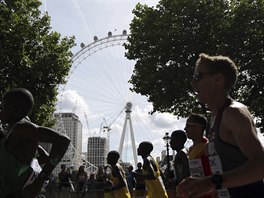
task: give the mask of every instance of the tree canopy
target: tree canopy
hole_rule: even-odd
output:
[[[35,106],[30,115],[31,121],[48,126],[52,123],[50,118],[55,109],[56,101],[56,97],[58,93],[58,85],[65,82],[65,77],[67,76],[71,66],[71,54],[70,50],[74,45],[74,37],[63,37],[57,32],[51,31],[50,22],[50,18],[47,13],[41,13],[39,8],[42,3],[37,0],[8,0],[0,2],[0,88],[2,94],[7,90],[12,88],[19,87],[27,88],[33,94],[35,101]]]
[[[190,112],[198,112],[203,113],[205,110],[197,101],[190,84],[195,63],[200,53],[206,53],[210,55],[224,55],[228,56],[235,61],[239,68],[239,80],[231,93],[232,97],[248,105],[250,109],[257,121],[257,126],[263,130],[264,124],[264,99],[263,95],[264,71],[263,67],[264,63],[264,0],[161,0],[156,7],[151,7],[138,3],[133,11],[134,17],[130,25],[130,33],[128,41],[125,45],[127,51],[126,58],[136,60],[135,68],[132,76],[130,80],[133,86],[132,90],[148,97],[154,107],[153,111],[170,112],[178,116],[184,117],[188,116]]]

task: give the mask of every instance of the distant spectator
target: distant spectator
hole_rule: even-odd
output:
[[[105,177],[104,188],[104,198],[114,198],[114,192],[112,191],[112,187],[113,185],[111,181],[111,178],[112,168],[110,164],[108,164],[104,166],[104,173]],[[101,198],[100,196],[99,198]]]
[[[49,177],[49,182],[47,186],[46,187],[47,195],[50,195],[47,197],[53,197],[51,196],[55,193],[57,184],[56,185],[57,177],[52,173]]]
[[[106,179],[104,171],[103,166],[99,166],[98,169],[96,176],[96,186],[95,186],[97,193],[97,198],[101,198],[104,197],[104,193],[103,190],[105,186],[105,183]]]
[[[146,189],[144,181],[145,180],[141,177],[136,175],[140,175],[143,174],[142,165],[141,161],[140,163],[139,161],[137,164],[137,169],[135,171],[136,174],[134,174],[136,180],[135,193],[135,197],[137,198],[141,198],[145,197],[145,193]]]
[[[71,180],[75,182],[76,181],[76,177],[78,172],[78,169],[75,169],[75,168],[72,164],[69,168],[71,176]]]
[[[58,175],[58,179],[59,183],[58,188],[59,191],[70,191],[70,186],[71,176],[70,172],[66,171],[66,165],[64,164],[61,165],[61,170],[59,174]]]
[[[85,168],[82,164],[82,166],[80,166],[76,176],[76,189],[77,197],[84,197],[86,192],[87,186],[87,182],[88,176],[86,170],[85,172]]]
[[[128,186],[129,191],[132,197],[133,197],[135,185],[135,178],[133,172],[133,166],[131,165],[130,164],[127,168],[126,174],[126,178]]]

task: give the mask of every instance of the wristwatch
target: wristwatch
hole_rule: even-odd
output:
[[[215,174],[211,177],[211,180],[214,184],[216,189],[221,189],[222,188],[222,184],[223,180],[222,176],[221,176],[217,173]]]

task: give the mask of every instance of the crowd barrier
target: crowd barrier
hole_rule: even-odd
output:
[[[41,194],[45,196],[47,198],[81,198],[79,197],[86,198],[109,198],[109,196],[105,195],[103,188],[99,189],[93,188],[91,188],[91,184],[89,187],[89,182],[83,196],[78,196],[78,195],[75,188],[69,187],[63,187],[62,189],[58,189],[58,185],[50,186],[48,186],[44,189],[43,190]],[[133,192],[131,194],[132,198],[145,198],[145,191],[139,190],[133,190]],[[171,191],[172,190],[167,190],[167,192],[169,196],[169,198],[175,198],[175,192]]]
[[[42,193],[46,198],[79,198],[76,192],[67,191],[63,191],[61,192],[57,191],[49,192],[47,191]],[[88,190],[82,198],[108,198],[105,194],[104,196],[104,191],[102,190]],[[145,198],[145,192],[143,191],[134,191],[132,198]],[[168,191],[169,198],[175,198],[174,193],[175,192],[172,192]],[[142,194],[137,196],[136,194]]]
[[[54,191],[50,192],[48,191],[40,193],[42,194],[47,198],[80,198],[78,197],[86,198],[105,198],[108,196],[106,195],[105,195],[103,190],[88,190],[86,191],[84,196],[78,196],[77,193],[78,192],[74,192],[67,190],[69,191]],[[144,196],[137,196],[134,194],[140,193],[138,194],[142,194],[146,193],[144,191],[138,192],[134,191],[133,195],[131,196],[134,198],[142,198],[146,196],[142,195]]]

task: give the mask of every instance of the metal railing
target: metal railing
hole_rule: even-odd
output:
[[[104,191],[104,187],[103,182],[87,182],[85,186],[85,190],[80,193],[78,193],[78,191],[76,183],[69,183],[69,187],[62,187],[60,190],[58,183],[51,185],[47,185],[43,190],[41,194],[42,194],[47,198],[98,198],[104,198],[108,197]],[[145,198],[145,190],[138,190],[132,189],[134,190],[129,193],[131,194],[131,198]],[[169,189],[167,191],[169,198],[175,198],[176,196],[175,192],[173,190]]]

